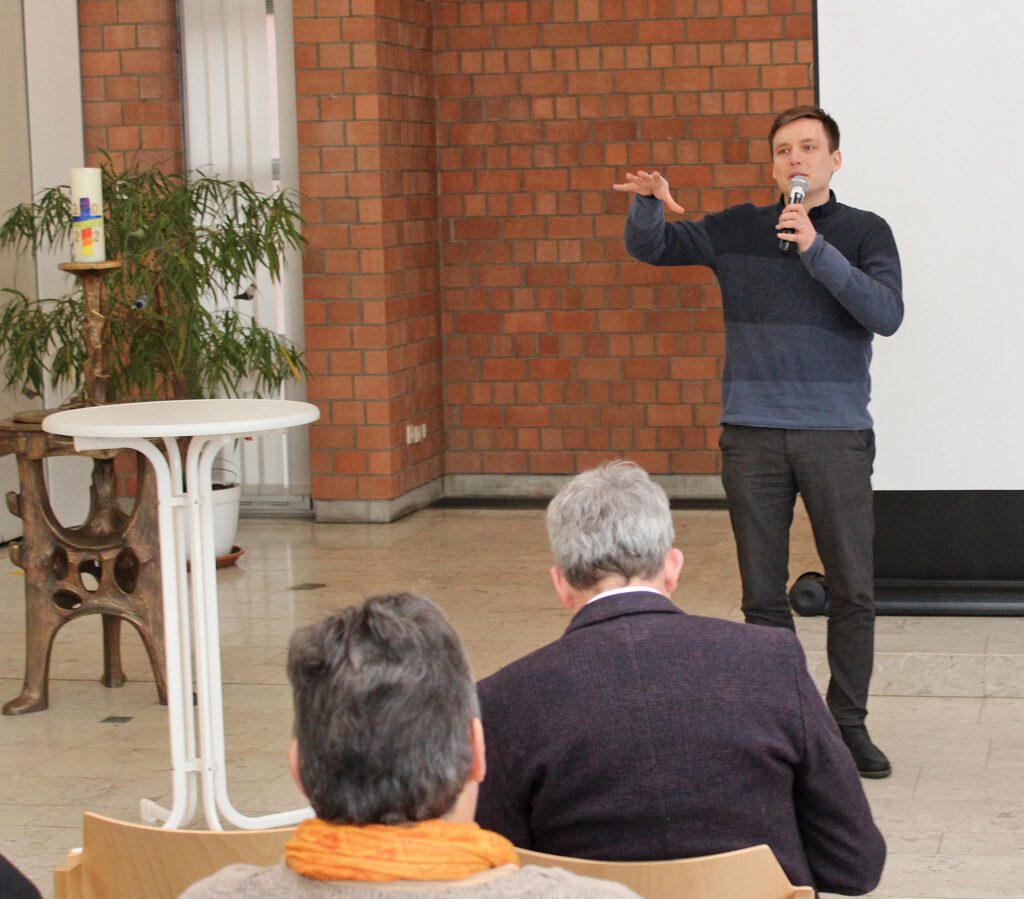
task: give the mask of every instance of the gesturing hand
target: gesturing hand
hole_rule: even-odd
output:
[[[684,213],[685,209],[672,198],[668,181],[658,171],[648,172],[638,170],[636,174],[626,173],[626,183],[614,184],[612,189],[623,192],[629,192],[644,196],[653,196],[662,201],[667,208],[677,213]]]

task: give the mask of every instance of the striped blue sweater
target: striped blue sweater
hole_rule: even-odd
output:
[[[783,204],[761,207],[744,204],[708,216],[699,222],[664,222],[662,202],[650,197],[634,197],[625,228],[626,250],[636,259],[655,265],[706,265],[715,272],[722,290],[726,336],[726,357],[723,378],[723,424],[802,429],[861,429],[873,426],[867,408],[870,398],[870,366],[873,333],[889,336],[900,326],[903,314],[900,261],[891,230],[880,216],[839,204],[832,193],[828,202],[809,211],[818,235],[806,253],[780,252],[775,227]]]

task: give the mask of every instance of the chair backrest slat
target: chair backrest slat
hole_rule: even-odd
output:
[[[162,899],[175,899],[189,886],[230,864],[243,863],[265,866],[276,864],[282,857],[284,845],[294,832],[294,828],[253,831],[196,831],[165,829],[111,819],[87,812],[83,827],[83,850],[78,872],[66,878],[70,885],[61,887],[68,899]],[[80,893],[74,893],[76,879]]]
[[[790,883],[771,850],[766,844],[714,855],[665,861],[629,862],[610,862],[578,859],[521,849],[517,849],[522,864],[562,867],[579,875],[615,881],[624,884],[645,899],[717,899],[722,896],[731,899],[814,899],[814,890],[808,887],[796,887]]]

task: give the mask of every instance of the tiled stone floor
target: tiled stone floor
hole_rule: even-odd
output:
[[[247,549],[238,566],[219,575],[230,791],[238,808],[252,814],[294,807],[302,802],[283,765],[290,724],[290,698],[283,666],[287,639],[294,626],[372,593],[410,589],[443,605],[467,645],[478,677],[559,636],[567,621],[550,588],[542,511],[432,509],[389,525],[320,525],[307,521],[251,520],[243,522],[238,542]],[[1024,622],[1016,618],[883,618],[878,619],[878,656],[871,703],[872,733],[894,761],[893,777],[864,784],[891,851],[882,883],[873,895],[882,899],[1005,899],[1024,896]],[[139,799],[166,800],[169,791],[166,716],[156,697],[142,645],[130,627],[125,628],[125,664],[130,683],[113,691],[100,686],[100,620],[89,617],[66,626],[55,644],[48,711],[19,718],[0,718],[0,848],[51,896],[50,870],[80,838],[80,816],[87,809],[137,821]],[[687,611],[738,620],[738,580],[726,512],[705,510],[676,512],[677,530],[688,561],[676,600]],[[23,666],[24,601],[21,571],[0,560],[0,699],[7,701],[20,691]],[[819,684],[825,669],[823,619],[800,619],[798,629]],[[805,517],[797,515],[791,566],[793,575],[818,566]],[[125,723],[103,723],[108,716],[127,717]]]

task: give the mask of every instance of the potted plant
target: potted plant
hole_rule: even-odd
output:
[[[298,206],[290,193],[261,194],[246,182],[225,180],[201,171],[179,174],[135,167],[117,170],[108,158],[102,169],[107,256],[124,264],[104,274],[101,341],[104,352],[104,397],[107,402],[269,394],[308,374],[302,351],[281,336],[235,310],[227,298],[241,299],[264,268],[275,282],[280,278],[286,252],[303,246]],[[48,378],[52,385],[67,384],[73,401],[90,402],[86,392],[85,302],[78,279],[69,295],[35,301],[8,287],[9,299],[0,311],[0,353],[5,386],[41,393]],[[72,217],[69,188],[63,185],[45,190],[34,200],[11,209],[0,222],[0,247],[31,251],[70,244]]]
[[[155,169],[115,170],[109,161],[102,167],[107,256],[122,261],[124,267],[110,271],[103,280],[106,299],[102,338],[106,353],[108,402],[266,394],[307,373],[299,348],[223,303],[223,299],[243,293],[264,267],[275,281],[280,278],[285,252],[303,246],[298,208],[289,193],[261,194],[245,182],[225,180],[199,171],[186,174],[167,174]],[[77,288],[66,297],[33,301],[17,290],[5,289],[10,298],[0,313],[0,353],[6,386],[42,391],[47,374],[54,385],[66,380],[80,394],[84,384],[83,300]],[[0,223],[0,247],[25,251],[68,245],[73,221],[68,187],[60,186],[45,190],[34,201],[11,209]]]

